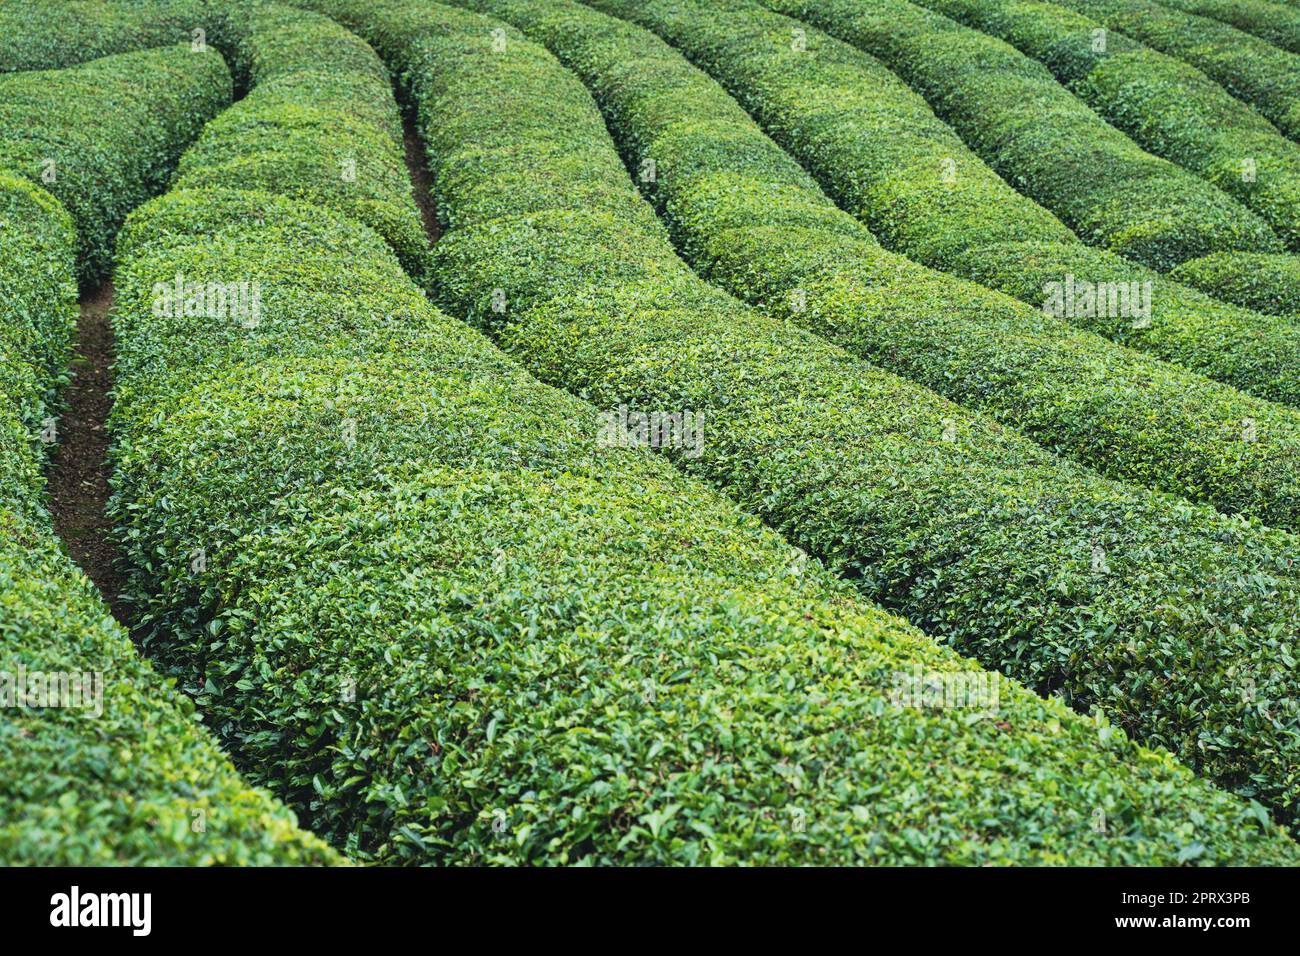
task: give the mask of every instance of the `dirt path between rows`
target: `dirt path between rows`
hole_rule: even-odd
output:
[[[123,579],[105,508],[110,494],[109,438],[105,422],[111,406],[111,370],[114,354],[114,342],[109,319],[114,300],[113,282],[107,279],[97,290],[83,294],[75,348],[71,364],[72,379],[64,392],[67,408],[57,423],[58,440],[48,466],[49,505],[56,531],[73,559],[100,591],[117,621],[128,626],[128,611],[122,597]],[[413,185],[413,195],[431,244],[442,235],[430,189],[431,179],[426,163],[424,149],[410,111],[403,112],[405,162]]]
[[[418,134],[412,110],[404,108],[403,112],[404,144],[405,160],[413,187],[413,195],[420,212],[424,227],[431,244],[437,242],[443,232],[436,214],[436,208],[431,191],[431,177],[428,170],[424,148]]]
[[[72,557],[102,593],[116,619],[125,625],[128,617],[121,597],[122,583],[105,507],[109,496],[109,441],[105,421],[111,405],[110,392],[114,342],[108,316],[114,301],[113,281],[107,279],[98,289],[82,295],[76,345],[71,363],[72,380],[63,393],[68,406],[57,423],[58,441],[52,455],[47,476],[54,527]]]

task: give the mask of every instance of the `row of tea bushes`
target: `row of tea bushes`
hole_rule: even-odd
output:
[[[1196,68],[1144,46],[1121,34],[1099,33],[1101,23],[1062,7],[1045,4],[1020,4],[994,0],[916,0],[920,4],[1003,39],[1046,64],[1082,98],[1145,147],[1196,172],[1256,210],[1293,249],[1300,246],[1300,146],[1278,133],[1275,127]],[[1285,314],[1286,304],[1300,299],[1300,259],[1269,252],[1217,252],[1173,270],[1170,276],[1224,300],[1270,314]],[[1259,281],[1252,271],[1263,264],[1268,278]]]
[[[809,18],[818,25],[837,20],[847,12],[855,23],[848,40],[883,61],[926,99],[937,115],[951,125],[970,148],[1018,190],[1052,211],[1085,241],[1162,271],[1191,258],[1223,250],[1282,251],[1281,241],[1259,217],[1219,189],[1169,162],[1145,152],[1059,83],[1046,67],[1008,44],[905,0],[866,0],[862,3],[835,2]],[[803,0],[776,0],[765,5],[786,13],[803,10]],[[886,30],[858,28],[868,20]]]
[[[45,509],[41,466],[50,438],[57,393],[63,380],[76,317],[76,253],[79,243],[72,216],[48,192],[22,178],[0,173],[0,766],[0,859],[11,865],[170,864],[300,864],[333,862],[336,855],[296,826],[292,814],[266,794],[245,784],[195,717],[192,702],[142,660],[128,636],[58,542]],[[92,156],[108,170],[114,155],[130,165],[133,149],[164,140],[163,134],[142,130],[143,142],[107,138],[123,129],[106,123]],[[140,99],[157,107],[154,122],[188,124],[169,111],[168,79],[163,76]]]
[[[28,0],[0,5],[0,72],[62,69],[106,56],[184,43],[192,47],[215,45],[230,60],[231,47],[225,28],[227,10],[257,2],[257,0]],[[236,63],[230,62],[231,69],[239,78]]]
[[[225,187],[263,189],[333,208],[374,228],[390,242],[408,272],[421,278],[428,269],[428,240],[411,198],[411,183],[403,158],[402,126],[386,69],[368,45],[323,17],[311,18],[295,8],[273,6],[232,14],[229,29],[243,60],[251,89],[246,97],[205,128],[197,143],[186,153],[177,175],[177,188]]]
[[[685,256],[701,273],[738,297],[771,310],[874,362],[964,405],[986,411],[1050,447],[1103,471],[1293,530],[1300,529],[1300,413],[1249,396],[1090,335],[1015,300],[884,251],[863,225],[829,201],[806,172],[767,137],[719,86],[652,35],[578,5],[552,2],[482,2],[475,7],[534,25],[530,31],[591,87],[631,169],[653,160],[658,174],[645,188],[662,205]],[[725,20],[717,28],[730,31],[736,24]]]
[[[710,7],[730,25],[725,33],[709,26],[694,3],[678,11],[661,3],[646,4],[639,15],[626,3],[592,3],[605,11],[640,17],[716,77],[778,143],[809,168],[834,200],[864,221],[886,246],[928,266],[968,278],[1042,308],[1050,290],[1076,280],[1093,289],[1150,289],[1146,316],[1120,310],[1064,308],[1068,322],[1267,399],[1300,405],[1300,327],[1223,302],[1130,261],[1082,243],[1052,215],[1009,187],[934,116],[927,104],[878,61],[802,22],[765,11],[754,4],[721,0]],[[770,0],[869,43],[889,35],[896,21],[889,12],[867,2]]]
[[[0,704],[5,710],[0,729],[0,856],[8,865],[298,865],[336,862],[337,856],[314,837],[297,828],[293,814],[266,793],[246,784],[196,717],[193,702],[143,660],[125,630],[112,619],[100,595],[66,555],[36,503],[16,505],[7,495],[0,505]],[[1,468],[7,474],[13,452],[6,441]]]
[[[150,68],[141,58],[161,53],[136,51],[184,38],[191,53],[204,53],[213,65],[222,62],[217,50],[229,60],[237,89],[256,84],[257,91],[211,126],[180,172],[188,185],[264,185],[269,170],[290,175],[289,181],[277,184],[305,198],[346,204],[348,213],[375,227],[397,250],[405,266],[418,273],[427,268],[427,239],[409,202],[410,184],[403,165],[401,124],[392,99],[386,70],[365,45],[340,37],[319,22],[314,29],[295,29],[295,11],[249,0],[165,0],[159,4],[70,2],[38,3],[32,8],[7,8],[0,21],[15,28],[0,44],[0,70],[27,69],[32,63],[63,65],[82,62],[99,50],[133,51],[133,56],[105,58],[103,65],[133,76]],[[98,272],[111,254],[111,238],[123,214],[166,183],[155,171],[174,169],[179,146],[155,150],[155,169],[93,170],[101,182],[117,175],[130,193],[114,206],[114,219],[99,230],[106,238]],[[0,79],[19,91],[74,83],[90,65],[78,69],[31,73]],[[122,86],[117,84],[67,118],[68,128],[86,130],[88,119],[120,104],[109,96]],[[240,157],[241,146],[260,136],[259,149],[278,142],[274,155],[252,163]],[[193,109],[181,143],[189,142],[215,110]],[[28,123],[50,103],[35,101],[14,116],[15,124]],[[331,66],[347,66],[348,72],[320,67],[324,47],[332,43]],[[50,25],[58,40],[48,51],[41,41],[46,29],[33,21]],[[347,101],[351,111],[331,111],[320,102]],[[202,40],[191,40],[189,24],[202,32]],[[86,74],[86,82],[104,83],[99,75]],[[139,116],[127,115],[117,123],[139,122]],[[320,149],[323,139],[332,143],[329,151]],[[59,128],[60,142],[69,137]]]
[[[1045,3],[1018,3],[1007,0],[918,0],[920,4],[1004,40],[1048,66],[1061,81],[1109,121],[1147,149],[1194,172],[1247,205],[1267,221],[1292,249],[1300,248],[1300,146],[1280,134],[1274,126],[1195,67],[1106,29],[1103,23],[1062,7]]]
[[[454,225],[435,248],[435,277],[442,302],[485,328],[536,373],[606,407],[690,410],[707,415],[708,440],[672,452],[680,466],[706,477],[869,594],[904,611],[934,635],[1084,707],[1097,703],[1118,723],[1176,751],[1208,775],[1256,793],[1290,816],[1294,669],[1277,654],[1294,630],[1292,594],[1300,583],[1285,557],[1300,545],[1291,534],[1254,528],[1202,508],[1106,481],[911,383],[870,367],[817,337],[745,307],[690,274],[658,227],[625,214],[637,195],[588,92],[544,51],[491,21],[402,2],[360,6],[343,0],[315,0],[319,8],[364,34],[407,85],[432,162],[439,208]],[[499,188],[527,176],[534,189]]]
[[[1055,0],[1058,4],[1084,14],[1155,49],[1193,64],[1239,99],[1249,103],[1293,140],[1300,139],[1300,56],[1226,24],[1172,8],[1175,5],[1147,0]]]
[[[1271,2],[1267,0],[1160,0],[1165,6],[1219,21],[1256,36],[1293,53],[1300,53],[1300,10],[1283,2]]]
[[[1285,255],[1234,253],[1220,253],[1183,263],[1171,274],[1179,281],[1199,288],[1216,297],[1265,313],[1286,316],[1300,321],[1300,261],[1295,256]]]
[[[206,121],[230,103],[233,85],[224,59],[211,49],[195,53],[189,46],[179,45],[109,56],[66,69],[0,74],[0,169],[24,176],[48,189],[73,215],[79,234],[78,265],[82,285],[95,284],[106,276],[111,263],[114,236],[128,212],[164,187],[181,152]],[[141,76],[152,77],[146,91],[140,89]]]
[[[76,228],[64,207],[46,191],[22,177],[0,170],[0,242],[4,242],[4,258],[0,260],[0,343],[5,359],[0,365],[0,400],[13,415],[12,429],[6,423],[3,447],[16,452],[5,457],[6,473],[30,459],[16,450],[25,447],[43,453],[43,446],[37,436],[47,421],[57,415],[59,394],[67,379],[67,368],[77,320],[77,286],[64,284],[64,275],[75,276]],[[34,472],[5,493],[5,499],[37,501],[40,480]]]
[[[1006,43],[903,0],[871,0],[865,3],[832,4],[832,8],[879,17],[890,25],[888,31],[863,49],[880,57],[926,99],[938,115],[956,129],[968,146],[1021,192],[1051,210],[1083,240],[1162,271],[1188,259],[1223,250],[1282,251],[1277,235],[1255,214],[1217,188],[1164,159],[1149,154],[1101,118],[1053,77],[1047,68]]]
[[[479,335],[429,306],[377,234],[330,208],[260,190],[181,188],[134,214],[118,244],[123,376],[118,513],[126,546],[138,563],[149,639],[185,668],[201,705],[251,772],[293,798],[322,833],[356,853],[390,862],[1286,862],[1296,854],[1259,808],[1209,789],[1169,759],[977,669],[861,599],[720,496],[639,448],[597,448],[597,410],[530,377]],[[219,283],[244,274],[260,281],[262,313],[251,324],[152,314],[153,288],[176,274]],[[904,675],[939,685],[967,680],[1002,689],[991,720],[889,697]],[[461,50],[468,68],[495,40],[424,3],[394,33],[423,49],[426,23],[446,28],[437,51]],[[503,127],[499,148],[527,145]],[[562,122],[569,92],[562,85],[554,108]],[[658,237],[652,213],[641,236]],[[505,95],[490,73],[476,78]]]

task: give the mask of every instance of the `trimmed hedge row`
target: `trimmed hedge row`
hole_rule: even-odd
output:
[[[882,690],[896,670],[969,668],[894,620],[861,605],[814,567],[794,578],[794,552],[659,459],[620,449],[594,456],[595,410],[530,379],[475,334],[424,305],[378,241],[344,220],[262,196],[263,228],[221,194],[174,193],[132,223],[128,286],[146,300],[149,275],[218,262],[209,246],[242,250],[265,280],[269,308],[255,348],[231,362],[168,402],[159,427],[130,451],[140,551],[172,556],[162,577],[177,607],[218,607],[215,624],[168,625],[168,654],[190,662],[201,703],[249,766],[304,808],[317,828],[350,850],[386,862],[910,862],[1172,860],[1198,842],[1221,860],[1295,858],[1241,807],[1211,798],[1208,827],[1190,827],[1185,811],[1207,795],[1151,754],[1128,747],[1134,778],[1096,743],[1098,729],[1015,688],[1004,694],[1014,745],[993,725],[968,727],[961,712],[890,711]],[[350,271],[359,281],[344,305],[297,268],[304,259],[332,275]],[[1095,792],[1123,836],[1115,847],[1087,829]],[[211,549],[201,583],[185,583],[184,558],[201,541]],[[149,351],[184,345],[205,329],[194,323],[166,330]],[[238,495],[245,508],[233,517],[211,494]],[[345,418],[357,421],[353,449],[342,438]],[[1044,778],[1063,789],[1043,802]],[[395,343],[388,313],[403,315]],[[1013,770],[1034,762],[1034,780]]]
[[[1300,58],[1261,39],[1215,20],[1190,14],[1150,0],[1053,0],[1058,4],[1104,22],[1107,26],[1199,68],[1236,97],[1252,104],[1292,140],[1300,138]]]
[[[1282,315],[1300,321],[1300,261],[1295,256],[1263,254],[1225,253],[1212,255],[1184,263],[1170,274],[1177,280],[1201,289],[1217,298],[1236,303],[1263,313]]]
[[[5,470],[33,458],[19,451],[31,440],[31,450],[41,449],[35,439],[45,420],[58,412],[58,395],[67,379],[67,365],[77,321],[76,287],[63,279],[73,274],[77,239],[74,224],[64,207],[47,192],[23,178],[0,171],[0,390],[0,406],[15,413],[14,421],[21,426],[22,441],[3,442]],[[6,499],[38,501],[40,481],[34,478],[12,485],[0,479],[0,494]]]
[[[381,5],[319,0],[311,4],[363,33],[408,85],[432,159],[439,207],[457,217],[462,195],[473,210],[435,246],[435,276],[442,301],[484,326],[531,369],[601,405],[707,411],[708,438],[696,457],[678,450],[679,465],[708,479],[864,590],[932,628],[931,633],[1044,689],[1056,689],[1077,706],[1099,705],[1125,727],[1178,752],[1208,775],[1278,806],[1289,820],[1294,802],[1295,668],[1289,664],[1300,574],[1286,563],[1300,539],[1102,479],[911,383],[868,366],[815,336],[743,306],[689,273],[660,232],[634,223],[589,201],[599,188],[635,192],[587,91],[546,53],[489,20],[391,0]],[[539,185],[535,195],[491,187],[497,174],[509,179],[527,172]],[[562,147],[570,161],[560,172],[533,161]],[[490,171],[475,177],[471,157]]]
[[[302,198],[325,202],[374,227],[390,241],[409,270],[427,272],[427,238],[410,202],[410,186],[402,156],[402,132],[386,70],[366,45],[320,17],[306,30],[301,12],[252,0],[166,0],[160,3],[37,2],[36,7],[0,13],[0,29],[9,24],[13,32],[0,42],[0,69],[29,69],[31,64],[79,64],[99,50],[120,51],[163,44],[181,38],[191,45],[193,29],[202,29],[209,49],[217,48],[229,63],[238,89],[255,86],[257,91],[211,124],[180,173],[186,186],[224,185],[260,187],[287,168]],[[268,154],[256,162],[242,158],[249,147]],[[49,46],[46,24],[53,24],[58,42]],[[297,162],[316,162],[317,168],[292,168]],[[322,49],[330,49],[329,66],[322,66]],[[330,103],[348,103],[347,111],[332,110]],[[332,142],[328,152],[318,145],[323,138]],[[202,179],[190,172],[201,165]]]
[[[753,4],[732,3],[715,5],[733,26],[727,35],[654,6],[639,22],[655,28],[716,77],[778,143],[806,165],[832,197],[867,224],[886,246],[928,266],[963,276],[1041,308],[1048,285],[1073,277],[1095,283],[1151,283],[1150,322],[1096,310],[1068,315],[1070,323],[1267,399],[1300,405],[1300,330],[1292,323],[1227,304],[1113,254],[1083,245],[1060,221],[1003,182],[936,117],[925,102],[877,60],[801,22],[764,11]],[[863,43],[874,43],[899,33],[893,8],[839,0],[808,3],[780,0],[783,5]],[[590,5],[635,18],[627,5]],[[808,51],[792,50],[792,38],[802,37]]]
[[[0,7],[0,72],[61,69],[111,55],[181,44],[192,46],[199,42],[216,47],[229,62],[238,84],[241,77],[226,26],[227,11],[257,4],[262,0],[26,0]]]
[[[79,231],[78,268],[82,285],[94,284],[106,275],[111,264],[113,238],[129,210],[163,188],[184,146],[193,140],[204,123],[229,104],[232,94],[231,76],[222,57],[215,52],[195,53],[186,45],[115,55],[65,69],[0,75],[0,169],[23,176],[48,189],[71,212]],[[151,82],[142,89],[139,77],[150,76]]]
[[[1293,53],[1300,53],[1300,11],[1286,4],[1264,0],[1160,0],[1162,5],[1219,21],[1256,36]]]
[[[76,317],[75,251],[78,243],[71,217],[51,195],[23,179],[0,173],[0,710],[0,859],[11,865],[178,864],[297,864],[334,862],[337,857],[319,841],[296,828],[293,816],[265,793],[245,785],[210,736],[194,721],[193,704],[140,659],[128,635],[111,617],[95,589],[61,549],[44,508],[41,466],[45,444],[37,440],[62,382]],[[60,682],[53,693],[69,693],[67,680],[81,679],[84,696],[51,698],[50,677]]]
[[[1300,147],[1283,136],[1257,112],[1236,99],[1198,69],[1109,30],[1098,40],[1103,23],[1056,5],[1015,0],[917,0],[922,5],[1002,39],[1047,65],[1071,90],[1146,149],[1190,169],[1259,213],[1293,249],[1300,248]]]
[[[915,89],[973,150],[1021,192],[1049,208],[1086,241],[1162,271],[1188,259],[1223,250],[1282,251],[1283,246],[1263,220],[1217,188],[1173,164],[1148,153],[1102,119],[1051,75],[1047,68],[1006,43],[903,0],[873,0],[862,8],[891,18],[896,29],[890,38],[866,50],[881,57]]]
[[[1293,862],[1297,852],[1256,805],[1234,800],[1197,781],[1171,760],[1008,683],[994,720],[972,722],[968,710],[893,707],[887,692],[899,673],[991,677],[856,597],[819,567],[662,459],[631,448],[596,449],[596,409],[534,380],[476,333],[429,306],[376,233],[330,210],[258,190],[178,189],[133,214],[119,241],[120,391],[115,413],[121,483],[114,506],[137,564],[149,638],[185,667],[201,704],[249,768],[302,806],[318,830],[352,851],[390,862]],[[261,281],[263,314],[250,328],[201,316],[154,315],[154,285],[176,274],[216,283],[244,273]],[[452,32],[443,43],[483,48],[492,38]],[[526,144],[509,123],[498,130],[497,149]],[[421,4],[415,22],[445,23],[442,11]],[[571,112],[563,84],[552,116]],[[652,212],[640,238],[660,236]]]
[[[402,127],[386,69],[368,45],[330,20],[291,8],[273,6],[232,14],[230,28],[245,64],[252,89],[248,96],[208,125],[179,165],[177,188],[228,187],[271,191],[327,206],[369,225],[390,242],[408,272],[422,278],[428,271],[428,240],[411,197],[411,184],[403,156]]]
[[[927,269],[882,249],[864,226],[832,204],[803,170],[765,135],[720,87],[651,34],[573,3],[469,0],[466,4],[509,20],[549,48],[591,88],[631,169],[652,158],[660,174],[644,188],[660,205],[685,256],[704,276],[729,291],[967,407],[979,408],[1052,448],[1108,473],[1266,520],[1280,527],[1300,530],[1300,415],[1125,349],[981,286]],[[1243,422],[1255,422],[1253,440],[1243,440]],[[726,16],[717,29],[733,30]]]
[[[91,692],[86,707],[44,706],[39,696],[30,707],[6,707],[0,726],[0,856],[9,865],[299,865],[338,862],[332,850],[296,826],[293,815],[267,794],[244,783],[209,734],[196,721],[193,702],[142,660],[126,632],[111,618],[95,588],[65,554],[44,516],[33,517],[4,503],[0,508],[0,660],[6,684],[24,680],[29,690],[46,675],[73,675]]]

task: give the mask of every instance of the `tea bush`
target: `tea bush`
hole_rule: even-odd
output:
[[[726,87],[780,145],[804,163],[842,207],[861,218],[887,247],[931,267],[960,275],[1041,308],[1048,284],[1079,276],[1093,283],[1151,282],[1151,317],[1148,323],[1118,314],[1073,315],[1071,323],[1269,400],[1300,404],[1300,331],[1294,324],[1227,304],[1111,253],[1083,245],[1058,219],[1009,187],[933,115],[925,101],[876,60],[798,20],[767,13],[754,4],[727,0],[709,5],[717,21],[730,25],[725,33],[695,14],[699,5],[682,5],[680,11],[662,4],[592,3],[657,29]],[[868,45],[901,35],[893,12],[873,2],[801,4],[779,0],[785,8]],[[801,34],[812,53],[791,49]]]
[[[799,165],[766,137],[724,91],[652,35],[571,3],[483,2],[474,5],[526,25],[592,88],[631,169],[652,158],[660,174],[644,187],[662,206],[685,255],[702,274],[732,292],[970,408],[983,409],[1047,446],[1107,472],[1293,529],[1300,528],[1300,460],[1300,416],[1113,344],[981,286],[927,269],[882,249],[866,228],[831,203]],[[1243,422],[1255,422],[1253,440],[1243,440]]]
[[[200,53],[182,45],[120,54],[59,70],[0,74],[0,169],[21,175],[46,188],[69,210],[79,228],[78,269],[82,285],[93,285],[105,276],[111,264],[114,235],[129,211],[164,187],[181,152],[206,122],[231,101],[231,76],[221,56],[211,49]],[[140,76],[151,76],[151,82],[142,90]]]
[[[1284,807],[1291,806],[1289,741],[1293,671],[1278,651],[1290,638],[1297,574],[1287,563],[1297,539],[1104,479],[1053,457],[1016,435],[893,375],[874,369],[814,336],[747,308],[690,274],[661,234],[620,214],[592,206],[595,183],[636,195],[586,89],[532,43],[492,36],[492,22],[392,2],[377,8],[320,0],[312,4],[364,34],[406,84],[430,152],[439,206],[454,220],[464,195],[471,211],[435,248],[435,282],[443,305],[481,325],[539,375],[610,409],[625,401],[638,407],[706,410],[710,434],[697,458],[677,452],[677,463],[725,488],[742,505],[940,639],[1085,708],[1097,703],[1119,724],[1178,753],[1207,775]],[[491,191],[492,178],[520,176],[527,170],[539,184],[536,192]],[[560,148],[572,161],[554,177],[531,159]],[[1213,677],[1189,661],[1214,659]],[[537,195],[552,197],[550,209],[538,209]]]

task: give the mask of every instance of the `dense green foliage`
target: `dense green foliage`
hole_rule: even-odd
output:
[[[900,672],[980,675],[972,666],[862,600],[727,501],[643,450],[596,447],[597,410],[531,378],[478,334],[429,306],[378,235],[331,208],[258,190],[177,189],[133,214],[119,243],[118,513],[150,640],[184,671],[205,712],[251,772],[293,798],[320,831],[355,852],[390,862],[1290,862],[1296,851],[1255,807],[1211,790],[1165,756],[1136,747],[1121,734],[1005,683],[996,721],[955,709],[895,708],[887,693]],[[257,276],[263,312],[254,324],[154,312],[155,285],[178,273],[200,282]],[[492,42],[480,34],[449,37],[463,49]],[[419,18],[447,17],[424,5]]]
[[[11,509],[0,504],[0,660],[7,678],[55,674],[74,675],[102,694],[100,714],[95,705],[8,707],[0,724],[0,859],[11,865],[100,865],[310,864],[334,862],[336,855],[315,838],[296,828],[292,814],[265,793],[244,783],[209,734],[196,723],[193,702],[142,660],[125,631],[112,619],[94,587],[64,554],[45,519]]]
[[[888,34],[864,48],[898,71],[989,165],[1020,191],[1054,212],[1084,240],[1161,270],[1210,252],[1237,249],[1281,251],[1279,240],[1258,217],[1216,188],[1168,162],[1147,153],[1097,115],[1057,81],[1045,67],[1004,42],[902,0],[873,0],[847,8],[888,18]]]
[[[0,859],[9,865],[164,864],[296,864],[330,862],[336,858],[323,844],[296,828],[292,815],[266,794],[243,783],[210,736],[195,721],[193,703],[142,661],[124,630],[110,616],[101,598],[60,547],[43,506],[40,468],[58,387],[62,381],[76,313],[75,255],[77,238],[71,217],[52,196],[27,181],[0,173],[0,709]],[[81,679],[84,696],[51,698],[48,677],[61,681],[55,693],[69,694],[68,680]],[[127,147],[106,141],[99,148],[110,153]]]
[[[689,273],[659,229],[632,223],[622,211],[635,191],[586,90],[534,45],[510,40],[500,50],[475,17],[457,32],[452,17],[396,2],[375,10],[320,0],[315,5],[363,33],[408,85],[431,156],[439,208],[456,224],[435,248],[435,278],[443,302],[486,327],[533,371],[600,404],[706,411],[709,437],[697,458],[678,452],[677,463],[725,487],[735,499],[873,596],[902,610],[937,636],[1081,707],[1099,703],[1120,724],[1176,751],[1208,775],[1286,808],[1292,804],[1293,669],[1277,655],[1295,629],[1292,595],[1300,585],[1286,558],[1300,543],[1290,534],[1256,529],[1208,510],[1117,484],[1050,456],[1023,438],[886,372],[878,371],[804,331],[746,308]],[[494,189],[493,183],[529,174],[537,187],[530,192]],[[554,173],[539,157],[563,154],[567,163]],[[590,197],[622,191],[607,210]],[[1214,659],[1212,675],[1196,666]]]
[[[1300,53],[1300,11],[1282,2],[1270,2],[1266,0],[1159,0],[1163,5],[1226,23],[1294,53]]]
[[[1146,47],[1119,33],[1106,32],[1102,49],[1096,49],[1097,32],[1103,24],[1060,6],[1016,0],[916,0],[921,4],[1007,41],[1046,64],[1063,82],[1141,145],[1196,172],[1256,210],[1293,249],[1300,248],[1300,146],[1279,134],[1273,125],[1193,66]],[[1300,259],[1259,251],[1211,253],[1198,265],[1173,270],[1171,276],[1221,299],[1269,314],[1294,314],[1300,297]],[[1253,274],[1261,266],[1265,275]]]
[[[1260,312],[1300,319],[1300,261],[1296,256],[1241,253],[1221,253],[1183,263],[1171,274],[1180,281],[1199,288],[1220,299],[1237,303]]]
[[[197,21],[232,65],[212,87],[250,86],[185,155],[169,193],[132,213],[117,243],[116,517],[142,636],[189,694],[156,676],[56,542],[40,504],[38,423],[46,419],[66,363],[78,242],[91,280],[129,207],[163,185],[181,147],[222,104],[196,80],[189,126],[177,116],[178,81],[124,121],[121,86],[105,84],[113,136],[151,108],[155,125],[117,148],[140,175],[116,205],[35,185],[30,170],[0,160],[0,650],[29,669],[107,672],[103,715],[28,709],[0,728],[0,857],[30,863],[320,863],[337,857],[260,790],[249,790],[196,720],[195,704],[252,779],[281,793],[321,835],[360,858],[405,863],[1297,863],[1297,850],[1258,803],[1216,791],[1147,740],[1294,822],[1297,711],[1294,666],[1300,539],[1107,480],[811,334],[821,334],[1109,470],[1290,524],[1292,414],[1101,341],[988,290],[888,254],[716,86],[651,36],[576,6],[520,0],[464,0],[516,20],[556,47],[596,90],[629,164],[657,159],[660,178],[642,183],[670,227],[637,195],[587,91],[545,51],[497,21],[415,0],[311,0],[377,44],[418,112],[450,234],[431,261],[402,167],[400,126],[385,67],[367,44],[324,17],[236,0],[82,4],[39,43],[10,8],[0,14],[0,70],[197,52],[166,45]],[[661,456],[601,441],[607,415],[598,408],[694,410],[704,421],[700,447]],[[896,606],[949,642],[1096,715],[1086,718],[986,671],[862,599],[853,587]],[[423,298],[429,280],[448,309],[468,316],[549,385]],[[771,319],[703,283],[676,257],[672,240],[712,279],[778,314]],[[985,690],[984,710],[933,700],[953,685]],[[1043,210],[1044,233],[1073,249],[1075,237]],[[828,562],[810,561],[741,506]]]
[[[760,305],[963,405],[986,410],[1045,444],[1106,472],[1300,530],[1300,415],[1083,333],[1016,300],[921,266],[882,249],[863,225],[834,206],[795,162],[765,136],[726,92],[652,35],[569,3],[479,1],[476,8],[522,22],[592,88],[631,169],[650,157],[664,173],[644,188],[661,204],[687,259],[707,277],[741,298]],[[1243,441],[1242,422],[1256,422],[1255,440]]]
[[[1120,33],[1105,29],[1102,23],[1055,4],[1012,0],[917,0],[921,4],[1005,40],[1049,67],[1071,90],[1146,149],[1188,168],[1257,211],[1293,249],[1300,248],[1300,146],[1283,136],[1269,122],[1195,67],[1145,46]]]
[[[212,50],[198,54],[186,45],[110,56],[67,69],[0,75],[0,169],[21,175],[47,188],[67,208],[77,223],[79,238],[78,267],[83,284],[103,279],[110,265],[114,235],[128,212],[164,186],[180,153],[206,121],[231,101],[231,77],[223,59]],[[151,83],[141,87],[140,76],[150,75]]]
[[[388,240],[409,272],[422,277],[428,268],[428,241],[411,198],[411,183],[404,163],[401,122],[385,68],[366,44],[327,19],[284,7],[270,7],[231,17],[231,31],[246,63],[251,92],[207,126],[197,144],[186,153],[177,176],[179,189],[218,186],[269,190],[339,210],[375,229]]]
[[[1300,139],[1300,57],[1217,20],[1190,14],[1153,0],[1054,0],[1061,5],[1105,23],[1109,27],[1197,67],[1237,97],[1253,105],[1291,139]]]
[[[0,401],[7,414],[12,411],[33,442],[44,421],[57,412],[57,396],[66,378],[66,368],[77,317],[75,284],[65,284],[64,278],[72,273],[75,260],[76,230],[66,210],[49,193],[25,179],[0,171]],[[0,480],[4,500],[34,500],[35,484],[23,481],[17,489]],[[29,459],[6,441],[5,468]]]
[[[310,20],[299,11],[243,0],[164,0],[160,2],[37,2],[33,5],[0,10],[0,70],[78,64],[101,51],[120,52],[182,40],[193,51],[195,30],[202,30],[202,47],[226,56],[238,87],[255,86],[255,92],[208,126],[180,172],[184,186],[228,185],[292,190],[297,197],[340,207],[378,231],[394,246],[407,269],[418,275],[427,270],[427,239],[409,199],[410,187],[402,156],[402,133],[386,70],[364,43],[320,17]],[[138,189],[121,200],[110,227],[102,229],[109,241],[123,214],[164,185],[155,176],[145,180],[114,156],[112,173]],[[188,143],[214,111],[198,112],[178,144]],[[158,152],[159,168],[173,169],[179,148]],[[56,75],[64,83],[79,70],[29,75],[34,85]],[[127,85],[150,70],[146,64],[122,60],[131,73]],[[74,128],[102,105],[95,100],[69,120]]]
[[[218,45],[225,56],[228,51],[224,44],[224,9],[239,4],[241,0],[52,0],[25,0],[0,5],[0,72],[60,69],[110,55],[180,44],[193,45],[197,40]]]
[[[856,22],[870,18],[886,30],[855,31],[844,37],[884,61],[924,97],[935,112],[955,129],[969,147],[1022,193],[1043,204],[1073,228],[1080,238],[1162,271],[1190,258],[1230,249],[1281,251],[1279,239],[1262,220],[1218,189],[1173,164],[1143,151],[1062,86],[1045,67],[1006,43],[904,0],[867,0],[863,3],[835,2],[808,18],[838,34],[829,23],[848,10]],[[780,0],[767,5],[784,12],[803,11],[804,2]]]
[[[875,59],[798,21],[764,12],[754,5],[720,0],[709,7],[731,25],[725,33],[697,17],[679,17],[663,3],[648,3],[639,14],[628,3],[592,4],[654,26],[718,79],[783,147],[805,164],[840,205],[866,222],[885,245],[931,267],[959,274],[1037,306],[1043,305],[1047,286],[1073,276],[1094,283],[1152,282],[1150,322],[1116,314],[1070,315],[1069,322],[1267,399],[1300,405],[1300,330],[1294,324],[1230,305],[1108,252],[1086,246],[1049,213],[1009,187],[934,116],[925,102]],[[785,3],[851,36],[874,38],[891,35],[893,17],[866,3],[836,0],[807,4]],[[801,31],[808,49],[792,50],[793,31]]]

